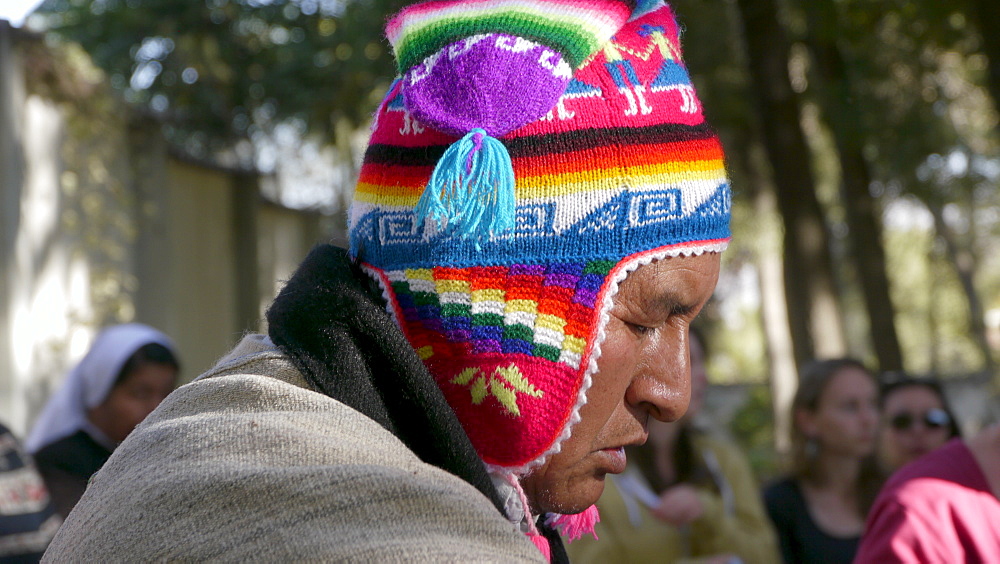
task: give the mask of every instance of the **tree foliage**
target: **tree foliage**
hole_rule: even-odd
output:
[[[996,102],[989,93],[989,71],[1000,54],[992,55],[975,9],[980,3],[897,0],[875,3],[853,0],[823,2],[829,10],[817,31],[842,58],[841,75],[816,80],[824,62],[816,49],[807,49],[810,39],[809,14],[820,7],[810,0],[782,0],[777,5],[782,27],[793,45],[782,64],[802,102],[801,113],[786,120],[803,123],[811,150],[811,161],[837,265],[837,278],[844,308],[867,310],[858,288],[864,281],[847,242],[854,229],[850,216],[861,199],[885,212],[873,215],[873,220],[894,219],[885,238],[864,238],[861,245],[885,244],[891,299],[906,368],[922,371],[945,366],[947,372],[973,371],[989,364],[990,354],[982,337],[984,310],[997,307],[997,262],[987,246],[997,244],[1000,158],[997,148]],[[686,57],[695,74],[710,116],[726,142],[736,195],[747,196],[772,181],[747,172],[762,143],[753,131],[755,119],[775,119],[746,105],[773,84],[750,85],[745,68],[747,56],[738,44],[762,38],[743,36],[719,22],[721,12],[738,13],[739,2],[719,4],[698,0],[675,0],[674,4],[690,31],[684,37]],[[823,192],[846,181],[835,163],[846,146],[869,172],[868,185],[853,193]],[[848,311],[850,354],[871,360],[873,334],[864,316]],[[781,171],[790,159],[796,166],[809,166],[783,151],[770,159],[770,170]],[[955,315],[967,317],[964,335],[953,338]],[[928,362],[928,342],[935,342],[943,363]],[[906,245],[924,240],[913,233],[930,234],[930,246]],[[942,316],[940,303],[964,304]],[[831,104],[831,88],[842,92],[836,106]],[[913,288],[921,288],[927,299],[913,300]],[[978,341],[980,351],[970,353],[968,343]],[[914,252],[917,247],[931,252],[931,256]],[[760,186],[739,185],[756,181]]]
[[[748,1],[673,0],[682,27],[685,55],[708,115],[726,145],[735,194],[736,239],[727,259],[735,271],[753,265],[763,243],[753,233],[771,219],[759,216],[752,200],[788,178],[796,178],[798,193],[784,192],[779,201],[786,225],[785,252],[804,242],[788,204],[819,201],[822,227],[832,236],[816,253],[829,252],[835,260],[834,285],[843,309],[865,308],[862,274],[848,244],[860,198],[872,221],[895,218],[881,241],[860,241],[860,246],[885,244],[889,289],[905,368],[933,367],[927,348],[934,336],[955,333],[954,315],[943,316],[936,304],[961,302],[968,313],[964,337],[954,339],[954,350],[931,351],[956,369],[970,371],[989,362],[982,326],[983,309],[1000,308],[1000,260],[990,250],[1000,232],[998,185],[1000,181],[997,104],[990,89],[1000,57],[992,29],[982,27],[981,10],[990,0],[908,0]],[[343,147],[366,122],[395,70],[381,31],[386,18],[402,6],[404,0],[46,0],[39,19],[60,35],[82,44],[127,100],[165,121],[175,146],[195,156],[212,157],[273,131],[278,124],[292,124],[299,134]],[[798,107],[777,117],[762,113],[754,98],[777,87],[777,78],[754,82],[750,44],[772,40],[785,35],[789,48],[767,64]],[[847,311],[849,354],[873,359],[869,316]],[[770,5],[777,28],[763,37],[747,37],[740,12]],[[846,149],[868,176],[849,193],[831,189],[844,182],[839,164]],[[763,134],[779,118],[782,132],[805,132],[790,148],[769,151]],[[792,253],[786,282],[794,287],[818,270]],[[842,69],[820,81],[823,54],[836,51]],[[921,268],[914,267],[916,243],[933,255]],[[808,307],[814,296],[790,301],[793,311]],[[732,364],[750,372],[749,354]],[[980,359],[970,352],[969,342],[980,342]],[[820,5],[828,11],[821,18],[808,18]],[[825,49],[806,48],[819,37]],[[930,238],[902,235],[915,229]],[[724,338],[736,343],[749,332]],[[941,276],[945,264],[955,272]],[[831,103],[830,89],[841,92]],[[929,298],[916,300],[921,288]]]
[[[356,127],[366,120],[394,72],[391,54],[380,32],[386,17],[404,3],[399,0],[202,0],[47,0],[39,10],[48,29],[83,45],[127,100],[164,120],[176,145],[195,156],[209,157],[259,133],[271,131],[279,123],[295,123],[302,133],[332,144],[339,123],[345,122]]]

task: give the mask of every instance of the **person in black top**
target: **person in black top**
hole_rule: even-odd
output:
[[[174,388],[180,367],[170,340],[160,332],[148,326],[133,323],[110,327],[100,333],[89,352],[71,372],[62,387],[50,398],[26,442],[27,448],[33,455],[59,512],[64,518],[84,493],[88,481],[106,462],[115,448]]]
[[[788,563],[851,563],[863,530],[866,515],[882,482],[874,456],[878,426],[877,389],[873,376],[860,362],[852,359],[833,359],[814,363],[805,367],[792,407],[793,423],[793,467],[790,475],[766,488],[764,494],[767,511],[775,525],[784,561]]]

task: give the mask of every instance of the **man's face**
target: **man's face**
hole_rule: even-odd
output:
[[[561,451],[521,481],[534,512],[578,513],[596,502],[603,490],[605,474],[625,471],[624,445],[640,445],[647,439],[646,424],[650,415],[661,421],[675,421],[683,415],[689,402],[690,374],[688,355],[688,326],[713,293],[719,273],[720,256],[716,253],[706,253],[700,256],[668,258],[639,267],[621,283],[610,312],[597,373],[587,394],[587,402],[580,410],[581,420],[573,427],[571,436],[563,442]]]

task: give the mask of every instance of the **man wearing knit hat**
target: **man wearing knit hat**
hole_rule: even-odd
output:
[[[390,21],[387,30],[400,73],[376,114],[350,217],[350,251],[321,245],[305,260],[268,311],[269,335],[249,335],[211,371],[173,393],[120,447],[98,475],[46,554],[53,560],[201,560],[557,561],[566,558],[558,532],[570,539],[592,529],[605,474],[624,471],[624,446],[644,442],[648,417],[673,421],[685,413],[689,391],[687,327],[713,293],[729,231],[730,194],[718,140],[706,123],[681,57],[675,16],[661,1],[609,0],[434,0],[408,7]]]

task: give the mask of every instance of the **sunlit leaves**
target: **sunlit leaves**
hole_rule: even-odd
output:
[[[47,0],[40,11],[47,26],[65,37],[81,43],[129,102],[145,106],[168,123],[176,141],[187,151],[209,155],[294,117],[306,125],[306,133],[334,144],[333,124],[345,119],[359,126],[366,122],[380,93],[392,78],[393,68],[388,47],[380,40],[385,18],[404,3],[399,0],[211,0]]]

